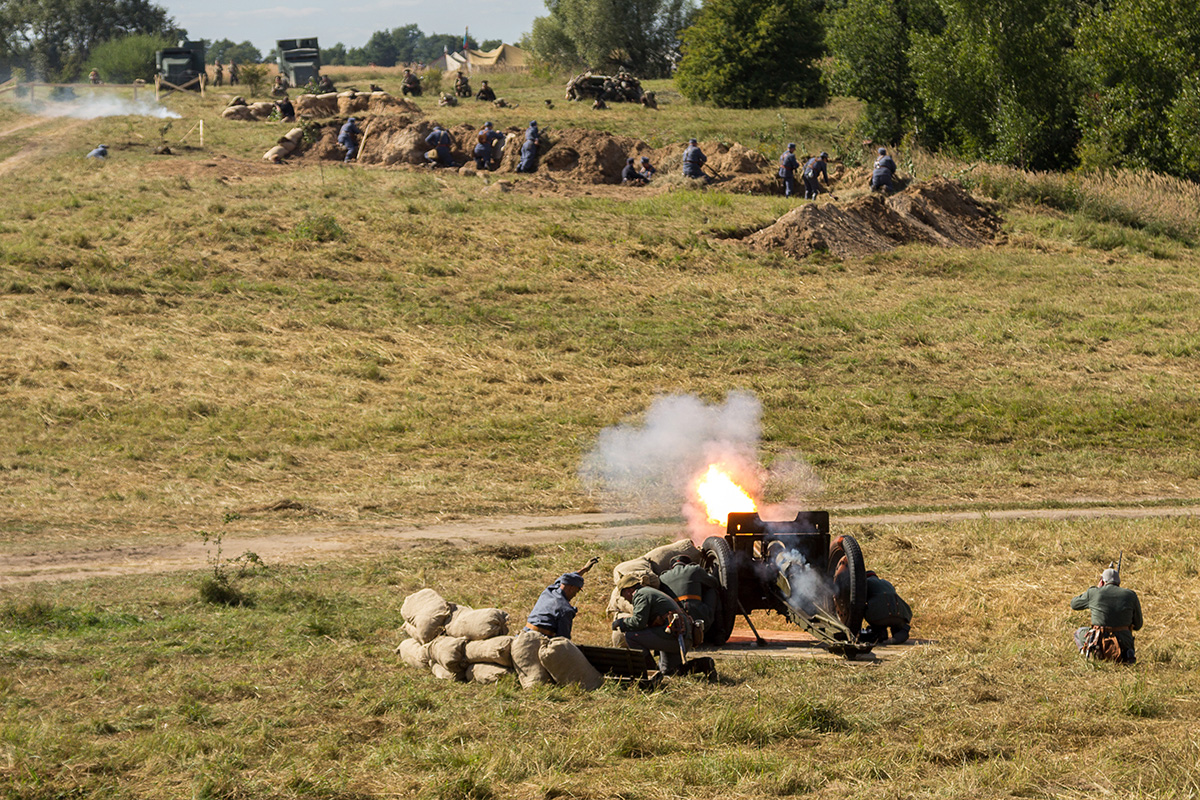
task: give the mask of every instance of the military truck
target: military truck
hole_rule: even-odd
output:
[[[301,87],[313,80],[319,79],[320,57],[317,37],[308,38],[277,40],[277,59],[280,73],[284,76],[292,87]]]
[[[156,68],[161,79],[177,87],[200,91],[201,87],[198,79],[205,74],[205,46],[203,41],[180,40],[176,46],[156,51]]]

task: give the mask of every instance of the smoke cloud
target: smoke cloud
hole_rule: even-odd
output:
[[[140,98],[136,101],[109,94],[97,94],[86,98],[69,101],[52,101],[38,104],[36,108],[30,108],[30,112],[40,116],[53,117],[66,117],[80,119],[92,119],[116,116],[142,116],[160,119],[175,119],[182,118],[180,114],[156,103],[152,100]]]
[[[715,533],[703,510],[693,505],[692,485],[710,464],[718,463],[753,497],[759,498],[767,487],[777,496],[793,497],[799,492],[810,496],[820,484],[806,463],[792,458],[778,460],[770,472],[759,465],[762,405],[751,392],[730,391],[723,403],[712,404],[692,395],[670,395],[656,399],[639,422],[628,422],[602,430],[594,448],[584,459],[579,472],[585,485],[608,510],[627,510],[650,515],[683,513],[694,539]]]

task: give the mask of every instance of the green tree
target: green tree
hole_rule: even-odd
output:
[[[549,17],[535,19],[531,39],[534,57],[547,65],[565,67],[584,66],[601,71],[628,70],[642,77],[659,77],[668,75],[678,49],[680,32],[695,14],[690,0],[546,0]]]
[[[1200,171],[1196,157],[1200,152],[1197,90],[1200,86],[1200,5],[1186,0],[1115,0],[1110,10],[1098,9],[1081,20],[1075,57],[1085,85],[1080,111],[1081,135],[1079,155],[1084,166],[1103,168],[1123,166],[1195,177]]]
[[[343,65],[347,64],[347,49],[343,43],[339,42],[330,48],[321,48],[320,53],[321,63],[324,65]]]
[[[241,43],[235,43],[228,39],[221,39],[206,45],[206,56],[210,61],[219,60],[226,63],[232,60],[239,64],[258,63],[262,61],[262,53],[248,40]]]
[[[103,81],[110,83],[130,83],[138,79],[152,82],[156,69],[156,52],[173,44],[171,40],[161,36],[142,34],[138,34],[110,40],[94,47],[87,61],[87,67],[96,69]]]
[[[500,39],[486,39],[479,42],[478,49],[485,52],[490,51],[501,46],[504,42]]]
[[[1077,88],[1070,57],[1073,40],[1073,6],[1056,0],[938,0],[947,21],[941,32],[913,31],[910,63],[918,97],[929,117],[938,125],[945,143],[966,156],[986,158],[1034,169],[1056,169],[1072,164],[1078,135],[1075,111]]]
[[[915,30],[938,34],[944,25],[940,9],[933,0],[848,0],[844,6],[830,13],[826,39],[831,56],[825,67],[824,77],[832,92],[860,98],[867,105],[858,126],[863,134],[879,141],[897,142],[908,129],[923,126],[923,112],[909,64],[910,33]]]
[[[103,2],[84,0],[0,0],[0,58],[10,69],[15,66],[27,69],[30,74],[52,79],[72,79],[80,74],[83,64],[92,48],[111,39],[134,34],[162,35],[169,39],[182,38],[185,34],[167,14],[165,9],[146,0],[107,0]]]
[[[681,93],[690,99],[723,107],[811,106],[824,102],[826,96],[816,63],[822,52],[822,31],[816,8],[811,0],[707,0],[695,23],[683,32],[682,56],[676,75],[676,83]]]

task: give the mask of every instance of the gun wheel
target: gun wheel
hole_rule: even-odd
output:
[[[718,594],[718,602],[712,627],[705,632],[705,644],[721,645],[727,642],[732,632],[737,615],[738,601],[738,579],[732,551],[725,539],[720,537],[709,537],[704,542],[702,548],[705,569],[720,582],[721,588]]]
[[[856,638],[860,631],[866,606],[866,579],[864,562],[861,550],[853,536],[840,536],[831,543],[828,564],[828,574],[833,585],[834,600],[836,613],[842,623],[850,629]]]

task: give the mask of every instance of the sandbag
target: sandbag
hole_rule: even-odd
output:
[[[249,121],[254,119],[253,113],[248,106],[242,105],[226,107],[222,112],[222,117],[226,119],[244,121]]]
[[[435,678],[445,680],[462,680],[464,675],[448,670],[436,662],[431,664],[431,671]]]
[[[551,675],[542,664],[540,658],[540,646],[545,637],[535,631],[524,631],[513,638],[510,650],[513,666],[522,687],[527,689],[540,684],[548,684],[553,682]]]
[[[431,665],[428,649],[428,645],[419,643],[414,638],[409,638],[402,641],[395,651],[407,665],[422,669],[429,669]]]
[[[614,585],[619,584],[622,578],[630,574],[635,574],[644,576],[648,575],[653,577],[643,577],[643,585],[657,588],[660,584],[657,578],[657,574],[650,560],[644,556],[627,561],[621,562],[613,568],[613,579]]]
[[[599,688],[603,683],[603,677],[587,660],[583,653],[571,640],[564,637],[543,638],[540,644],[539,655],[542,665],[557,684],[563,685],[576,684],[589,691]]]
[[[514,636],[501,635],[491,638],[468,642],[464,650],[467,661],[473,664],[484,663],[490,663],[508,668],[512,666],[511,647]]]
[[[626,639],[624,630],[613,630],[611,639],[613,647],[632,649]],[[632,617],[632,611],[627,613],[623,612],[615,615],[614,619],[626,619]]]
[[[304,130],[298,127],[290,130],[279,139],[277,143],[282,145],[286,142],[290,142],[294,147],[299,146],[303,138]]]
[[[466,679],[473,682],[483,684],[489,684],[497,682],[506,675],[510,674],[511,670],[505,667],[491,663],[482,662],[468,665],[465,675]]]
[[[322,95],[303,94],[297,97],[294,103],[297,114],[309,117],[332,117],[338,114],[338,93],[327,93]]]
[[[435,637],[428,646],[429,657],[431,661],[440,665],[451,672],[461,673],[465,670],[467,663],[465,652],[466,639],[461,637],[443,636]]]
[[[610,599],[606,608],[606,613],[610,616],[621,614],[632,614],[632,604],[621,595],[621,591],[618,587],[614,587]]]
[[[270,102],[262,101],[247,105],[254,119],[261,120],[267,119],[275,110],[274,104]]]
[[[495,608],[482,609],[471,610],[453,615],[446,627],[447,635],[466,638],[470,641],[484,640],[508,634],[508,616],[506,612]]]
[[[442,633],[446,623],[450,618],[453,608],[435,590],[426,588],[408,596],[402,605],[401,614],[407,623],[406,632],[421,643],[428,643]]]
[[[263,160],[274,163],[278,163],[291,152],[288,149],[281,145],[276,145],[266,152],[263,157]]]
[[[683,539],[654,549],[645,554],[645,558],[650,562],[656,574],[670,569],[670,563],[673,558],[681,555],[688,556],[694,564],[701,564],[701,553],[694,543],[689,539]]]

